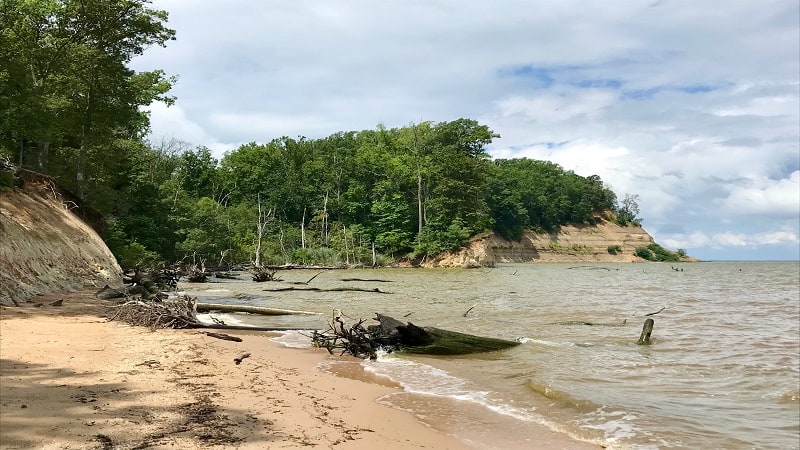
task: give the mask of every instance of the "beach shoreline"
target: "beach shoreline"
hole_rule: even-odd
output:
[[[106,320],[113,303],[95,299],[93,288],[76,292],[35,297],[19,307],[0,307],[0,448],[85,449],[168,448],[200,449],[209,447],[246,449],[315,447],[345,449],[385,448],[465,449],[474,447],[458,437],[458,431],[420,422],[410,413],[379,404],[378,399],[399,391],[399,387],[358,372],[341,376],[318,369],[330,357],[325,351],[286,348],[270,340],[277,334],[234,331],[225,333],[242,338],[242,343],[217,339],[200,330],[151,330]],[[528,448],[596,448],[542,428],[542,441]],[[250,354],[238,364],[234,359]]]

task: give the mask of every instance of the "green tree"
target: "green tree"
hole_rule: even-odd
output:
[[[639,195],[626,194],[617,212],[617,219],[619,224],[624,226],[630,224],[641,226],[641,219],[637,217],[640,211],[638,202],[639,200]]]
[[[127,67],[130,60],[152,45],[164,45],[174,37],[174,31],[165,26],[168,13],[149,8],[149,0],[0,0],[0,105],[0,146],[16,150],[20,163],[59,177],[61,183],[83,198],[91,191],[87,188],[91,183],[102,184],[107,173],[106,164],[117,159],[113,142],[120,139],[139,139],[148,128],[148,116],[139,108],[158,100],[172,102],[166,94],[173,81],[158,70],[137,73]]]

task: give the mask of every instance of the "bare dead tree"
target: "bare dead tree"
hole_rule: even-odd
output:
[[[256,248],[254,258],[254,265],[257,269],[261,267],[261,260],[262,244],[264,232],[266,226],[272,217],[273,210],[263,211],[260,196],[260,192],[257,197],[258,203],[257,233]]]

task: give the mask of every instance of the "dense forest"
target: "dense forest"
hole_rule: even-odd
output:
[[[410,124],[396,128],[341,132],[317,139],[283,136],[266,143],[249,143],[216,159],[208,149],[177,141],[147,142],[149,118],[143,107],[155,101],[174,102],[168,94],[174,80],[161,71],[135,72],[128,67],[131,59],[154,45],[166,45],[176,34],[166,26],[167,12],[151,9],[146,0],[0,0],[0,159],[51,176],[81,201],[82,209],[103,216],[102,235],[124,267],[149,266],[182,260],[215,266],[221,263],[295,264],[382,263],[402,258],[412,260],[462,246],[473,236],[492,230],[510,239],[519,239],[525,229],[554,230],[565,223],[593,223],[603,213],[623,224],[639,222],[636,196],[627,195],[621,203],[598,176],[582,177],[551,162],[525,159],[492,160],[485,149],[499,134],[472,119]]]

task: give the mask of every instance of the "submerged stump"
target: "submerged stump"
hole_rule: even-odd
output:
[[[645,321],[639,340],[637,341],[637,345],[650,345],[650,339],[654,324],[654,320],[652,318],[649,318]]]

